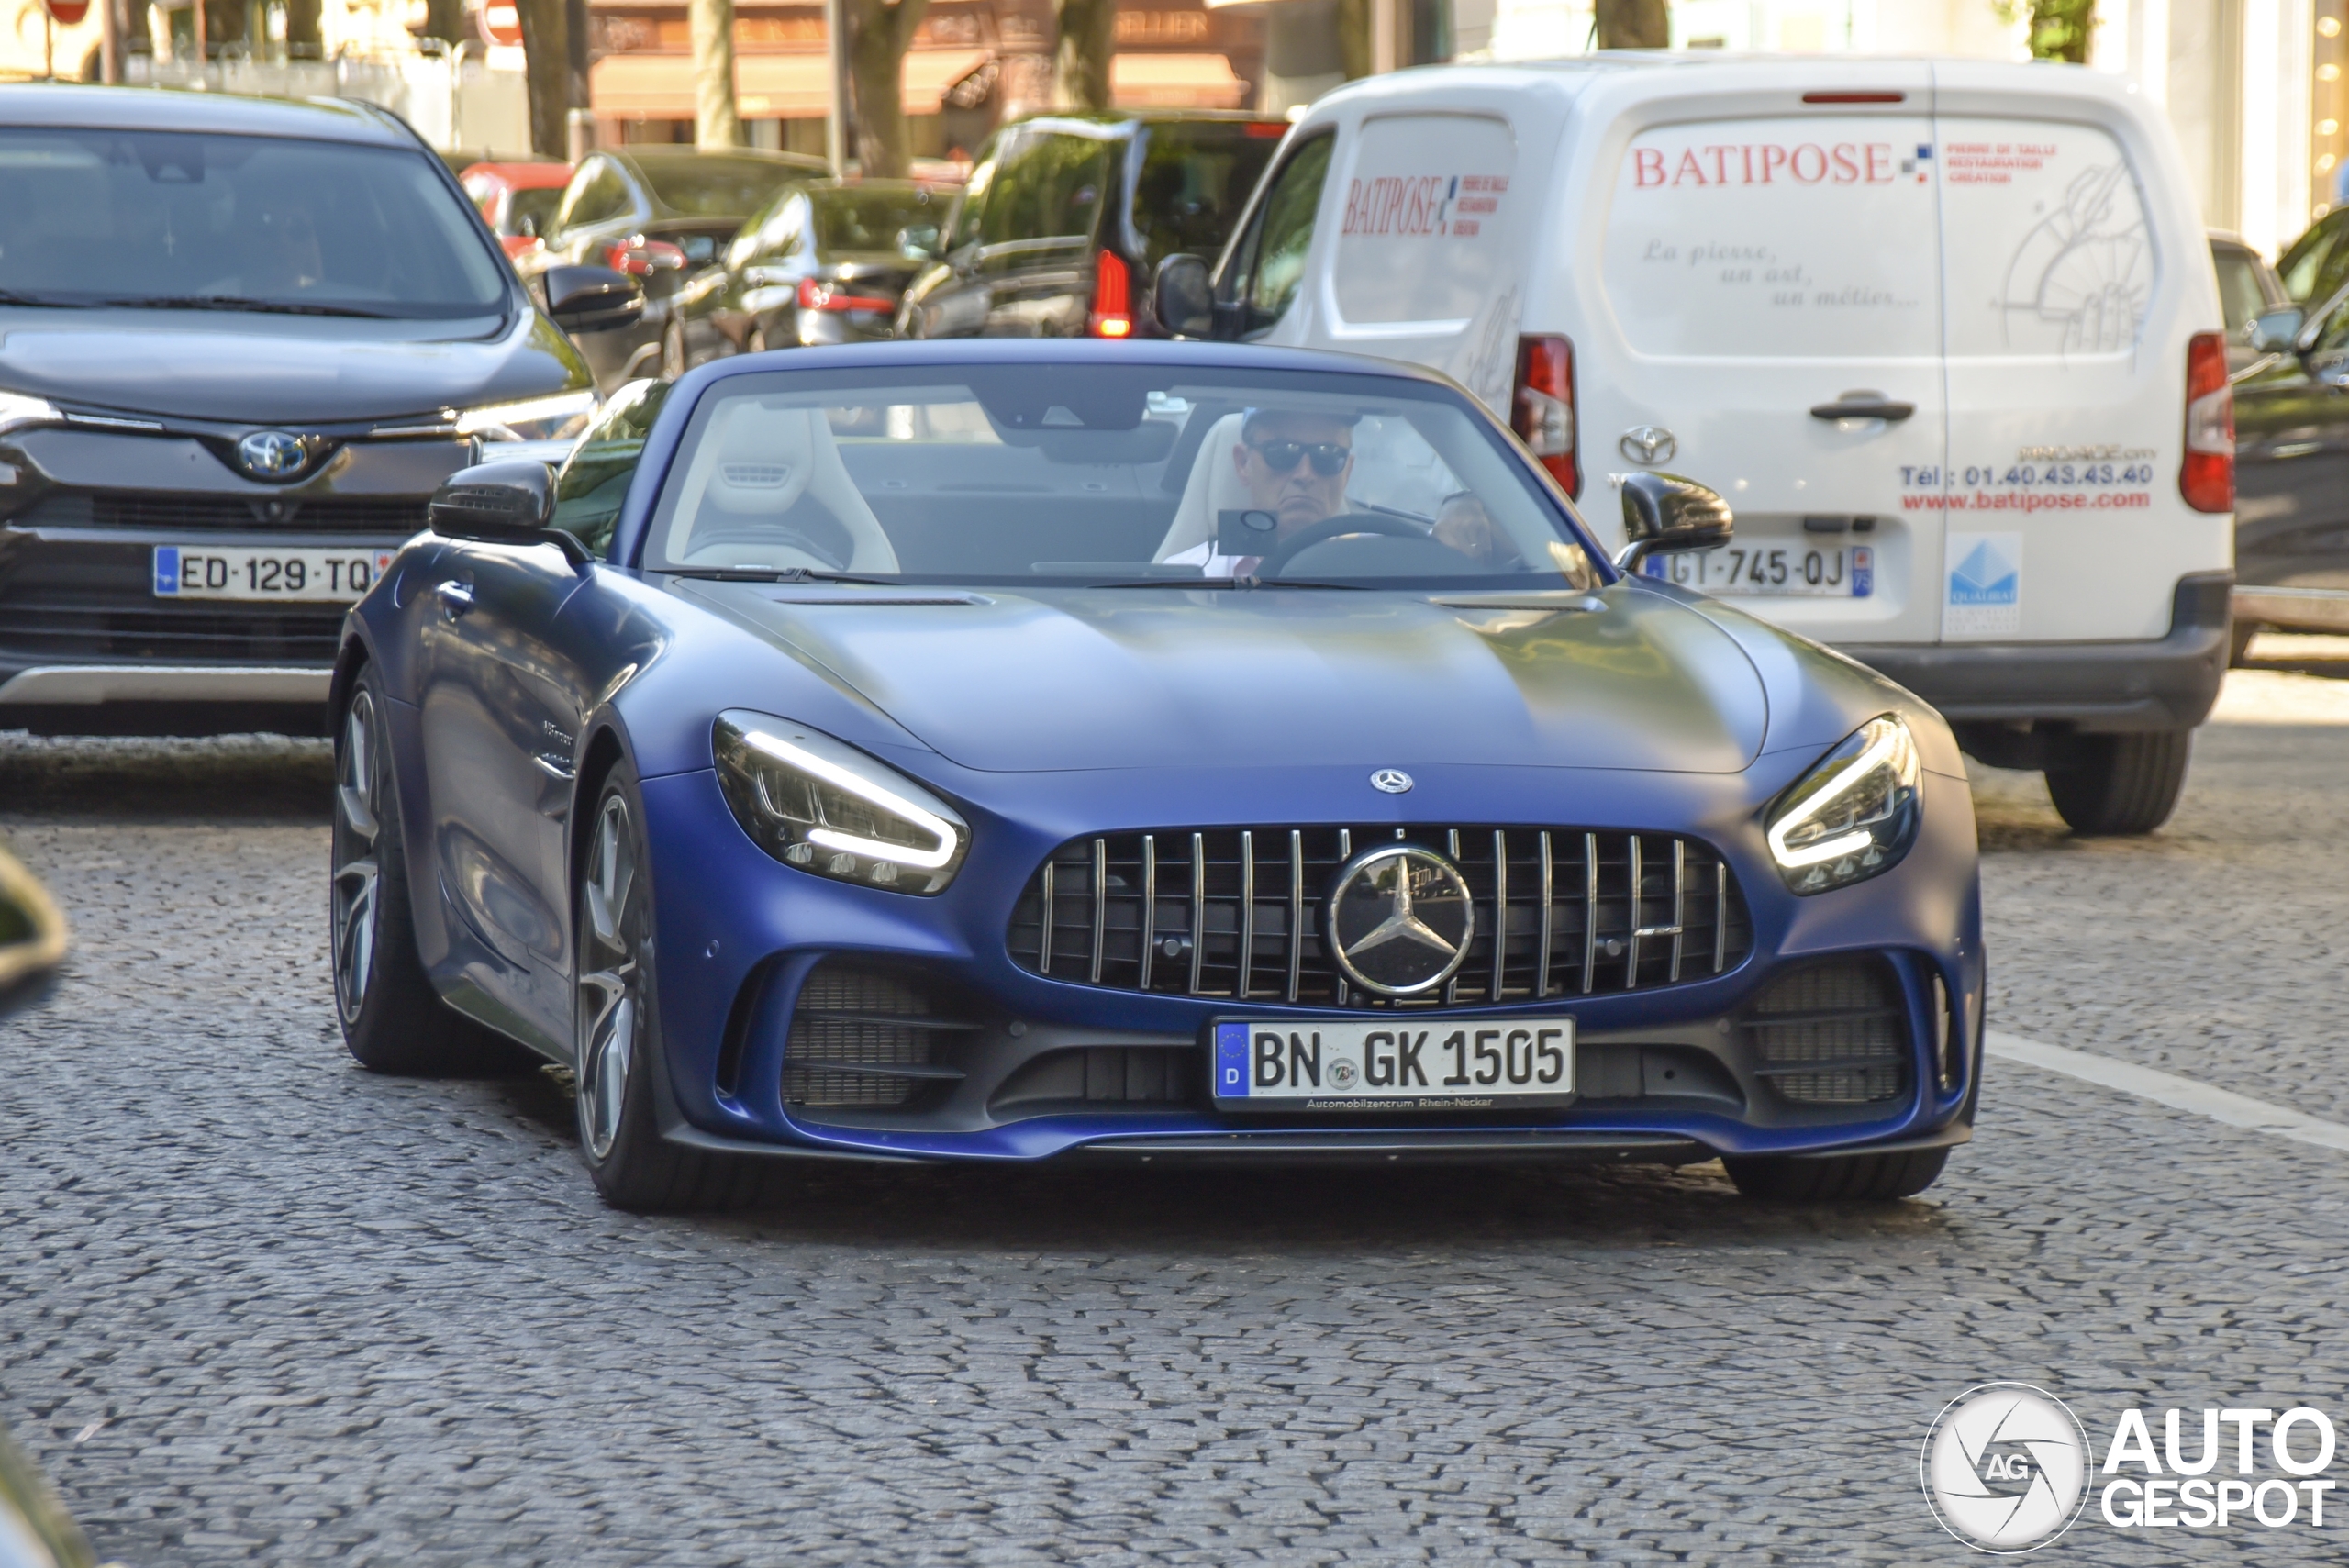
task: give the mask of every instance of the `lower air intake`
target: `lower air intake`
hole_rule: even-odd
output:
[[[927,986],[903,972],[858,966],[832,959],[819,965],[801,986],[786,1043],[782,1084],[785,1102],[796,1106],[868,1108],[904,1107],[925,1087],[959,1079],[962,1073],[941,1064],[941,1059],[974,1024],[940,1013]]]
[[[1889,965],[1878,957],[1840,959],[1801,969],[1776,982],[1747,1012],[1742,1022],[1757,1064],[1756,1071],[1785,1101],[1799,1105],[1839,1106],[1879,1103],[1901,1098],[1909,1090],[1910,1053],[1900,987]]]

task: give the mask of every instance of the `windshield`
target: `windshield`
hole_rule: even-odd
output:
[[[658,200],[677,213],[693,217],[742,217],[759,210],[784,183],[808,177],[809,166],[718,154],[700,155],[640,159],[639,167]]]
[[[1288,127],[1281,122],[1152,124],[1141,134],[1146,138],[1141,170],[1132,195],[1131,223],[1144,242],[1146,260],[1154,261],[1167,254],[1186,251],[1212,261],[1220,252],[1241,211]]]
[[[1385,376],[1065,363],[774,373],[724,379],[701,398],[672,464],[643,555],[646,568],[724,573],[832,573],[928,583],[1153,586],[1286,581],[1341,584],[1585,588],[1603,580],[1562,505],[1479,412],[1443,387]]]
[[[427,153],[330,142],[236,136],[0,127],[0,290],[40,303],[207,306],[427,318],[476,317],[503,311],[508,299],[509,275]]]
[[[897,233],[908,227],[939,224],[944,205],[929,189],[914,185],[881,190],[857,189],[820,193],[813,207],[819,247],[827,251],[863,251],[896,250]]]

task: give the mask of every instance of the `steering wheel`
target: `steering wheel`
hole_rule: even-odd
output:
[[[1255,575],[1267,579],[1277,577],[1297,554],[1335,538],[1353,535],[1370,535],[1426,540],[1431,537],[1429,528],[1408,518],[1375,512],[1353,512],[1337,515],[1310,525],[1281,541],[1262,558]]]

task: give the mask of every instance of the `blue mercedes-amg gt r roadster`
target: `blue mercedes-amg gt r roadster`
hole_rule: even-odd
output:
[[[1974,814],[1959,751],[1932,708],[1865,668],[1716,601],[1632,572],[1644,554],[1721,545],[1732,518],[1711,490],[1663,473],[1618,477],[1629,545],[1610,562],[1544,465],[1453,383],[1383,361],[1197,343],[994,342],[868,346],[739,358],[615,395],[561,471],[509,461],[460,472],[349,623],[333,688],[339,766],[331,871],[334,983],[351,1051],[379,1072],[466,1073],[543,1058],[574,1072],[582,1154],[607,1201],[629,1209],[720,1206],[760,1157],[1090,1162],[1702,1161],[1719,1157],[1744,1193],[1787,1199],[1882,1199],[1922,1190],[1971,1132],[1985,986]]]

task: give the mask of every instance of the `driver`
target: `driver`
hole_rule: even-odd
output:
[[[1353,469],[1353,420],[1337,415],[1256,410],[1246,417],[1230,456],[1251,508],[1274,514],[1278,523],[1266,540],[1269,547],[1311,526],[1349,510],[1345,492]],[[1256,572],[1264,554],[1231,556],[1218,553],[1214,538],[1167,558],[1171,563],[1199,564],[1208,577],[1247,576]]]

